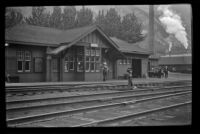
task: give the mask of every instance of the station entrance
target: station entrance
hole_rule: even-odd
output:
[[[133,74],[132,74],[134,78],[140,78],[141,76],[141,70],[142,68],[141,63],[141,59],[132,59],[132,64]]]

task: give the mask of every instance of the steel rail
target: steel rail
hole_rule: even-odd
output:
[[[94,121],[89,123],[82,124],[73,126],[71,127],[80,127],[93,126],[97,126],[106,125],[114,123],[119,122],[126,120],[130,120],[134,118],[135,118],[149,114],[155,113],[156,112],[160,112],[172,109],[181,107],[187,105],[191,104],[191,101],[187,101],[187,102],[175,104],[167,106],[165,106],[144,111],[131,114],[129,114],[121,116],[116,117],[103,120]]]
[[[80,85],[78,87],[73,85],[73,84],[69,85],[53,85],[37,86],[25,86],[19,87],[21,86],[17,87],[6,87],[6,93],[13,93],[17,92],[16,93],[20,92],[23,93],[21,92],[42,91],[40,90],[45,91],[54,91],[54,90],[58,91],[62,90],[60,91],[67,90],[78,90],[83,88],[82,86],[83,86],[83,85]],[[179,83],[187,84],[188,82],[191,83],[191,80],[187,80],[183,81],[177,81],[171,82],[173,81],[168,81],[160,83],[159,82],[145,83],[140,84],[142,83],[135,84],[138,85],[143,85],[148,84],[146,85],[150,84],[148,85],[157,84],[181,84]],[[93,88],[104,87],[111,87],[124,86],[128,86],[126,85],[108,85],[110,86],[106,85],[93,85],[92,84]],[[84,85],[84,89],[85,88],[91,88],[91,85],[87,84],[84,84]],[[85,86],[85,85],[89,85],[87,86]],[[64,89],[67,88],[69,89]],[[106,84],[105,82],[104,84]],[[75,87],[72,87],[73,86]]]
[[[74,105],[77,104],[84,104],[93,102],[94,104],[94,102],[105,101],[103,102],[108,101],[114,100],[127,99],[133,98],[135,99],[139,97],[152,96],[157,95],[161,95],[171,93],[176,93],[181,92],[190,91],[192,90],[176,90],[174,91],[167,91],[163,92],[149,93],[138,94],[130,95],[125,95],[113,96],[115,97],[111,96],[102,98],[98,98],[83,100],[77,100],[69,102],[60,102],[48,104],[42,104],[42,103],[41,101],[39,105],[24,106],[20,106],[14,107],[9,108],[9,106],[6,107],[6,109],[8,113],[11,112],[15,112],[23,110],[32,110],[42,108],[46,108],[58,106]]]
[[[154,97],[150,97],[137,100],[131,101],[122,102],[118,103],[115,103],[103,105],[94,106],[81,108],[71,110],[67,110],[54,112],[43,114],[34,115],[28,116],[20,117],[9,119],[6,120],[8,125],[15,126],[21,124],[25,124],[35,122],[47,120],[51,119],[58,118],[58,116],[65,116],[77,113],[81,113],[90,111],[102,109],[109,108],[113,108],[125,105],[129,105],[145,101],[153,100],[158,99],[170,97],[174,96],[178,96],[191,93],[191,91],[187,91],[187,92],[172,94],[158,96]]]
[[[113,95],[132,93],[138,92],[149,91],[157,91],[155,90],[159,91],[168,89],[179,88],[187,88],[192,86],[190,85],[186,85],[188,86],[175,86],[156,88],[142,89],[130,90],[122,91],[108,92],[100,93],[96,93],[84,95],[75,95],[67,96],[55,97],[41,98],[33,99],[29,99],[13,100],[7,100],[6,103],[7,104],[9,105],[10,104],[25,103],[24,102],[28,103],[32,103],[40,101],[48,101],[52,100],[52,99],[56,101],[66,99],[66,98],[69,99],[82,98],[100,96],[100,95],[102,96],[109,95]]]

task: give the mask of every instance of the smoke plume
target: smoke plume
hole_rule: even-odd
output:
[[[170,41],[169,43],[169,52],[170,52],[172,47],[172,43]]]
[[[166,32],[170,34],[173,34],[176,38],[176,39],[182,43],[186,50],[188,47],[188,43],[187,34],[184,27],[183,27],[181,18],[180,16],[169,9],[169,7],[171,6],[167,5],[162,6],[164,5],[157,7],[157,10],[162,12],[162,14],[159,18],[159,19],[161,22],[166,28]]]

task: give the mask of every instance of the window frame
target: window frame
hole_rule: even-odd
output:
[[[86,47],[85,50],[86,48],[85,61],[84,59],[85,63],[85,67],[84,65],[85,69],[85,72],[100,72],[100,68],[101,56],[101,48],[97,47]],[[90,54],[87,54],[87,53],[89,50]],[[88,65],[88,70],[86,70],[87,68]],[[86,59],[89,58],[88,60]],[[98,61],[97,59],[98,57]]]
[[[86,56],[85,61],[85,68],[85,72],[90,72],[90,56]],[[88,63],[88,70],[86,70],[87,69],[87,65],[86,64]],[[87,60],[87,58],[89,58],[88,62]]]
[[[75,60],[74,62],[75,58],[73,54],[71,55],[69,55],[69,67],[69,71],[74,71],[75,69],[75,64],[74,66]],[[70,69],[70,65],[72,63],[73,67],[74,68]],[[70,58],[70,57],[72,57],[72,61]]]
[[[83,55],[78,55],[77,56],[77,72],[83,72],[84,70],[84,60]],[[80,70],[79,66],[79,62],[81,65],[81,62],[83,67],[82,70]],[[79,56],[83,59],[81,60],[79,60]]]
[[[64,72],[69,72],[69,56],[65,56],[64,59]],[[67,60],[66,61],[66,59],[67,59]]]
[[[91,56],[90,59],[90,70],[91,72],[95,72],[95,64],[96,62],[95,61],[96,56]],[[94,69],[92,71],[92,63],[94,65]],[[92,60],[93,58],[94,60]]]
[[[31,72],[31,53],[30,51],[25,51],[24,54],[24,71],[27,72]],[[27,71],[26,67],[26,62],[28,62],[29,68]],[[26,55],[27,53],[30,54],[28,57],[30,58],[28,59],[26,59]]]

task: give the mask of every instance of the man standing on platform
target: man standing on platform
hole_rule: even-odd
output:
[[[134,89],[138,88],[135,86],[133,86],[132,77],[132,68],[128,68],[127,70],[128,74],[128,87]]]
[[[165,77],[166,78],[168,78],[168,68],[169,67],[165,66],[165,71],[164,69]]]
[[[106,62],[104,62],[103,65],[103,81],[106,81],[107,77],[108,67]]]

